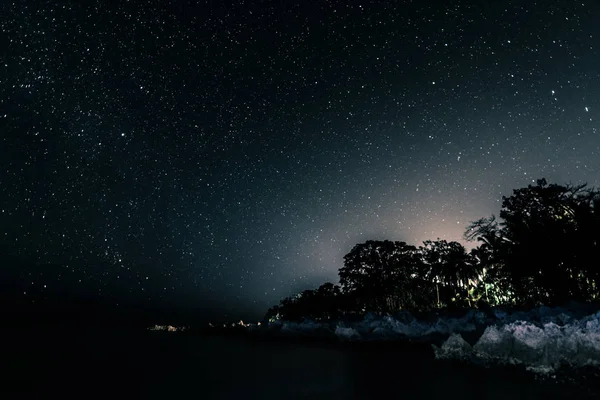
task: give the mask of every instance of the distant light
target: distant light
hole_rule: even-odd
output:
[[[585,107],[585,111],[588,112],[589,112],[589,108],[587,107]]]

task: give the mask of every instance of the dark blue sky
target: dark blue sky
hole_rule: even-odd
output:
[[[427,239],[460,240],[468,222],[500,211],[501,197],[542,177],[557,183],[600,183],[600,111],[599,2],[587,1],[340,2],[184,2],[180,1],[118,2],[48,2],[29,0],[2,3],[0,10],[2,60],[0,64],[0,249],[6,261],[1,272],[23,300],[46,296],[85,296],[112,304],[140,303],[169,308],[217,308],[230,313],[259,315],[285,295],[335,280],[343,257],[354,244],[369,239],[397,239],[417,245]]]

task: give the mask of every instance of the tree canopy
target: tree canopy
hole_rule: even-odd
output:
[[[426,310],[438,307],[511,304],[526,305],[542,304],[551,305],[563,304],[569,300],[589,301],[598,299],[600,283],[600,192],[585,185],[568,185],[548,184],[544,178],[532,185],[514,190],[511,196],[504,197],[498,221],[494,215],[471,222],[464,235],[465,240],[478,242],[478,246],[468,252],[462,244],[443,240],[427,241],[418,247],[399,241],[369,241],[355,245],[343,260],[343,267],[339,269],[339,286],[329,283],[284,299],[267,313],[267,318],[301,319],[306,318],[334,318],[344,314],[366,312],[390,313],[400,310]]]

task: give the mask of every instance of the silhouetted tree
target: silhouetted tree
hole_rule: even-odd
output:
[[[329,282],[321,285],[317,290],[305,290],[295,295],[282,299],[279,305],[269,309],[264,319],[272,321],[280,319],[294,321],[309,318],[316,320],[334,318],[338,317],[342,313],[341,304],[341,291],[340,287]]]
[[[273,322],[278,320],[282,318],[281,317],[280,309],[279,305],[275,305],[268,309],[268,310],[263,319],[264,322]]]
[[[342,295],[340,286],[334,284],[329,282],[323,284],[316,289],[314,299],[317,304],[315,305],[321,310],[318,314],[318,318],[331,319],[339,317],[342,314],[343,308],[341,297]]]
[[[344,258],[344,266],[339,270],[340,282],[344,292],[354,297],[361,308],[379,312],[390,312],[401,308],[410,302],[410,279],[417,274],[416,265],[416,248],[403,242],[381,241],[368,241],[354,247]]]
[[[594,203],[598,198],[598,192],[585,189],[586,185],[577,186],[549,184],[542,178],[534,185],[514,190],[512,196],[504,197],[500,216],[502,220],[502,235],[510,244],[501,248],[501,258],[508,273],[517,298],[520,302],[533,303],[556,304],[563,303],[570,299],[579,300],[588,300],[591,294],[585,289],[590,286],[590,280],[595,281],[594,272],[598,270],[598,261],[589,262],[584,260],[599,260],[598,246],[594,244],[594,233],[600,225],[595,222],[596,214]]]
[[[474,295],[485,301],[488,305],[495,305],[513,302],[514,296],[508,272],[504,266],[504,261],[503,257],[507,254],[507,250],[510,245],[510,240],[503,236],[504,232],[493,214],[490,218],[482,218],[471,223],[467,228],[463,237],[468,241],[476,241],[481,242],[479,246],[471,250],[471,257],[478,266],[478,269],[481,275],[478,280],[476,289]]]
[[[477,270],[478,266],[471,258],[464,247],[459,242],[449,242],[439,239],[435,241],[425,241],[423,246],[419,249],[423,259],[425,268],[424,275],[427,279],[436,284],[436,293],[438,306],[449,301],[456,301],[461,298],[468,300],[468,291],[470,286],[474,285],[479,275]],[[448,299],[440,295],[440,286],[444,288],[447,296],[452,296]]]
[[[475,286],[472,290],[471,295],[474,301],[482,301],[491,306],[496,305],[514,303],[513,298],[513,293],[509,277],[503,263],[499,261],[491,247],[486,243],[482,243],[481,245],[471,250],[470,255],[472,262],[476,264],[476,268],[478,275]]]

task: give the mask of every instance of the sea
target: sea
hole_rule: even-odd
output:
[[[0,399],[133,399],[306,399],[478,399],[600,399],[599,385],[579,380],[576,373],[569,380],[543,379],[517,368],[489,368],[465,363],[435,360],[432,353],[408,346],[398,347],[341,346],[325,343],[255,340],[242,337],[196,335],[176,332],[160,332],[107,329],[103,330],[2,328],[0,332]]]

